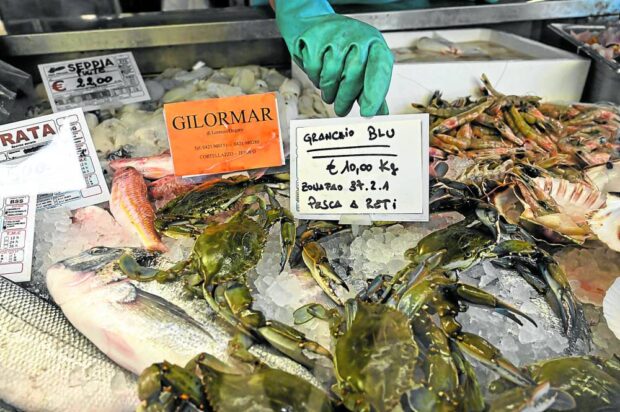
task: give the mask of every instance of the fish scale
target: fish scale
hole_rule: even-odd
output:
[[[118,412],[134,410],[138,401],[135,391],[135,377],[114,364],[72,326],[57,307],[35,296],[0,276],[0,398],[18,408],[29,411],[69,412],[76,411],[87,411]]]

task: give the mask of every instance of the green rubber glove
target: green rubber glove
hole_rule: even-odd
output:
[[[314,84],[321,89],[323,100],[329,104],[333,103],[336,114],[340,116],[346,116],[357,99],[360,106],[362,116],[389,114],[385,100],[390,84],[393,65],[393,56],[381,34],[377,29],[360,21],[336,14],[327,0],[276,0],[275,5],[277,23],[294,61],[304,70]]]

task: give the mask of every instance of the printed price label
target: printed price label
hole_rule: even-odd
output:
[[[32,195],[0,197],[0,275],[5,277],[15,282],[21,282],[30,281],[31,273],[36,207],[36,196]]]
[[[86,185],[85,189],[61,193],[38,195],[38,208],[49,209],[60,207],[66,207],[74,209],[108,201],[110,196],[89,130],[81,109],[71,110],[37,118],[0,126],[0,167],[21,161],[26,162],[28,157],[45,147],[49,143],[58,135],[61,125],[68,127],[71,133]],[[60,164],[65,159],[56,159]]]
[[[383,116],[370,119],[349,119],[291,120],[291,206],[295,217],[306,219],[343,220],[348,215],[364,215],[373,220],[428,221],[428,193],[429,189],[428,162],[428,114],[419,115]]]
[[[170,147],[176,176],[190,176],[226,173],[261,168],[280,166],[284,163],[277,98],[274,93],[262,94],[168,104],[164,105],[164,110]]]
[[[52,107],[55,112],[75,108],[81,108],[85,111],[96,110],[108,106],[115,106],[149,100],[149,95],[132,53],[123,53],[93,57],[40,65],[39,69]]]

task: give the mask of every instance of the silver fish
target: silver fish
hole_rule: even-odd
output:
[[[84,411],[118,412],[135,410],[139,400],[135,389],[135,377],[113,363],[70,324],[57,307],[37,297],[0,276],[0,399],[20,409],[27,411],[65,412]]]
[[[167,264],[141,250],[98,247],[52,266],[47,273],[47,284],[50,294],[74,326],[86,336],[114,361],[135,373],[139,373],[151,364],[166,361],[183,366],[199,353],[205,352],[233,366],[238,363],[229,353],[229,344],[235,332],[214,314],[203,300],[182,300],[183,290],[181,283],[160,284],[156,282],[142,283],[129,280],[119,269],[117,260],[124,253],[130,253],[138,259],[146,257],[153,259],[148,266],[163,267]],[[248,350],[269,366],[300,377],[321,388],[321,384],[306,368],[262,345],[254,345]]]

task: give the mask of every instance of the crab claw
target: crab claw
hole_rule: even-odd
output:
[[[258,329],[258,333],[273,346],[297,362],[310,368],[314,366],[314,361],[304,354],[305,350],[332,359],[331,352],[316,342],[306,339],[305,335],[297,331],[297,330],[277,321],[268,321],[266,325]]]
[[[461,332],[455,338],[456,342],[460,349],[485,365],[506,379],[520,386],[529,386],[537,384],[530,378],[509,361],[502,356],[500,351],[486,340],[478,336],[465,332]]]
[[[537,327],[536,322],[529,316],[508,304],[498,299],[494,296],[483,290],[467,284],[462,284],[460,283],[456,286],[455,291],[459,298],[472,304],[484,306],[492,308],[498,313],[509,318],[522,326],[522,322],[513,314],[516,314],[526,319],[535,326]]]
[[[577,311],[577,305],[566,276],[558,264],[554,262],[539,263],[541,272],[551,290],[553,297],[558,302],[558,309],[561,318],[566,333],[575,326],[575,322]]]
[[[280,264],[280,271],[283,271],[286,264],[290,259],[293,249],[295,245],[296,237],[296,226],[293,220],[288,218],[288,216],[281,221],[281,229],[280,227],[281,236],[282,252]]]
[[[579,324],[577,317],[578,305],[572,292],[567,278],[560,266],[546,253],[528,242],[518,241],[505,241],[496,247],[495,252],[504,259],[498,259],[495,263],[501,262],[499,266],[519,268],[524,279],[540,292],[545,293],[545,298],[562,322],[566,334],[572,334],[573,329]],[[543,281],[541,283],[537,278]]]
[[[338,297],[335,292],[330,283],[330,281],[342,287],[348,291],[348,288],[346,284],[335,272],[328,260],[326,252],[322,246],[316,242],[309,242],[303,247],[302,256],[304,262],[315,280],[321,288],[333,301],[339,305],[342,305],[342,301]]]

